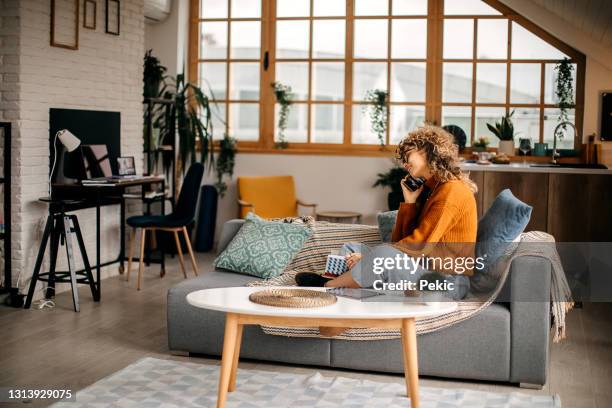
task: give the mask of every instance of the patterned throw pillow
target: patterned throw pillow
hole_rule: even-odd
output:
[[[263,219],[251,213],[247,216],[244,224],[226,248],[214,261],[215,267],[255,276],[266,279],[275,277],[281,274],[285,268],[292,260],[312,233],[311,229],[302,225],[269,221]]]

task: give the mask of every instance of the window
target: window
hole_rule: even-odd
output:
[[[371,130],[365,97],[368,90],[381,89],[389,93],[389,110],[386,143],[393,146],[411,130],[424,123],[459,125],[468,135],[468,146],[475,138],[487,136],[495,147],[498,142],[485,125],[499,120],[502,115],[513,112],[517,138],[530,138],[533,142],[552,142],[552,133],[560,113],[554,95],[555,65],[566,56],[573,62],[577,101],[569,116],[580,130],[583,111],[581,95],[584,87],[584,56],[522,18],[496,0],[192,0],[192,17],[190,77],[197,78],[204,89],[210,87],[215,99],[215,138],[221,138],[224,130],[239,139],[241,149],[272,149],[278,138],[277,122],[279,109],[271,85],[275,81],[291,86],[294,96],[285,133],[290,149],[298,151],[317,151],[379,152],[378,138]],[[574,148],[581,142],[570,133],[560,141],[561,148]]]
[[[199,84],[205,91],[210,90],[215,103],[213,114],[214,138],[222,139],[224,131],[239,135],[241,140],[258,141],[260,133],[260,76],[261,66],[260,62],[262,25],[260,0],[200,0],[199,5],[198,37],[197,48],[198,52],[197,69]]]

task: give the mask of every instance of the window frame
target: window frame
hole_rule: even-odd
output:
[[[354,0],[346,0],[345,28],[346,32],[344,64],[344,100],[325,102],[344,106],[343,140],[339,143],[290,142],[286,149],[276,149],[274,141],[275,119],[275,97],[271,85],[275,79],[276,55],[276,0],[262,0],[260,58],[249,61],[260,63],[259,137],[257,141],[238,141],[238,152],[371,156],[388,156],[396,146],[388,144],[391,136],[389,126],[390,114],[387,118],[386,146],[382,148],[379,144],[351,144],[352,108],[363,104],[353,100],[353,63],[365,60],[353,56],[355,19],[371,18],[392,20],[411,19],[427,19],[426,59],[393,59],[391,52],[391,24],[388,24],[387,58],[367,60],[387,63],[387,89],[389,92],[392,62],[426,62],[425,103],[407,102],[390,102],[389,109],[393,106],[424,106],[425,122],[437,125],[442,123],[442,106],[472,107],[470,137],[473,141],[476,121],[475,112],[476,107],[494,106],[504,108],[508,112],[514,107],[539,108],[539,141],[543,141],[545,109],[554,108],[555,104],[547,104],[544,99],[545,77],[545,64],[556,62],[552,60],[526,60],[510,59],[513,22],[518,24],[568,56],[576,66],[575,113],[575,126],[581,133],[584,117],[585,55],[550,34],[497,0],[481,0],[501,13],[500,15],[444,15],[444,0],[429,0],[427,15],[392,16],[393,0],[389,0],[388,16],[354,17]],[[443,76],[443,30],[445,19],[471,19],[474,23],[474,46],[472,59],[453,59],[452,62],[472,62],[472,94],[470,103],[450,103],[442,101]],[[477,63],[497,63],[506,63],[506,94],[504,104],[476,103],[476,76]],[[477,59],[478,20],[484,19],[508,19],[507,55],[505,59]],[[511,64],[524,62],[538,64],[541,71],[539,104],[510,103]],[[188,76],[191,81],[198,81],[200,42],[200,0],[190,0],[189,53]],[[312,28],[314,20],[337,19],[341,17],[313,17],[313,1],[310,1],[310,16],[296,19],[309,21],[309,58],[297,60],[308,62],[308,79],[309,95],[312,95],[312,47],[313,35]],[[310,141],[311,117],[311,105],[323,103],[310,98],[304,103],[308,105],[307,132]],[[583,135],[574,138],[574,151],[580,150]],[[232,0],[228,0],[228,17],[222,21],[245,20],[241,18],[233,19],[230,13]],[[230,101],[229,76],[226,80],[226,99]],[[227,102],[226,121],[230,114],[230,103]],[[228,57],[230,52],[230,28],[228,32]],[[264,62],[267,58],[269,68],[264,70]],[[466,148],[466,154],[470,154],[472,149]],[[227,66],[233,59],[226,59]],[[292,20],[290,16],[281,20]]]

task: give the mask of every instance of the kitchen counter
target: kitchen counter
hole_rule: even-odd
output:
[[[477,185],[478,191],[476,198],[479,218],[490,207],[497,196],[503,189],[510,189],[515,196],[532,207],[531,217],[526,231],[544,231],[554,236],[557,242],[612,242],[612,169],[603,169],[532,167],[523,163],[479,165],[474,163],[464,163],[461,167]]]
[[[499,164],[492,164],[484,165],[473,163],[461,163],[461,169],[465,171],[505,172],[528,173],[540,173],[573,174],[612,175],[612,169],[598,169],[582,168],[560,167],[533,167],[529,164],[540,165],[544,163],[531,163],[527,162],[526,164],[521,163]]]

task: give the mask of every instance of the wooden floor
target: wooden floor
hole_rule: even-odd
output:
[[[62,293],[56,298],[57,308],[50,310],[22,310],[0,307],[0,387],[18,387],[43,386],[56,388],[67,387],[74,390],[81,389],[145,356],[172,359],[187,359],[168,355],[166,327],[166,295],[168,288],[183,279],[175,261],[170,261],[165,278],[159,279],[159,266],[146,267],[143,288],[139,293],[135,289],[135,273],[130,284],[118,276],[103,280],[101,304],[94,303],[85,286],[81,287],[81,313],[73,313],[69,293]],[[504,384],[421,378],[421,385],[439,387],[458,387],[505,392],[558,393],[564,407],[609,408],[612,403],[612,304],[586,304],[584,309],[572,311],[568,317],[568,340],[552,346],[548,383],[542,391],[527,390]],[[402,376],[252,362],[240,362],[240,367],[304,373],[320,372],[324,375],[337,375],[403,384]],[[212,257],[207,254],[198,254],[200,270],[205,270]],[[217,359],[189,358],[190,361],[206,364],[220,364]],[[45,406],[39,402],[29,406]]]

